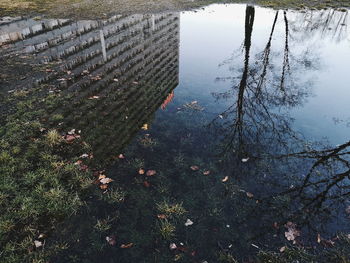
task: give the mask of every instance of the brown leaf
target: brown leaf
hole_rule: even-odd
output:
[[[195,165],[191,166],[190,169],[194,171],[198,171],[199,169],[199,167]]]
[[[126,157],[122,154],[119,154],[118,158],[120,159],[124,159]]]
[[[209,172],[211,171],[207,170],[203,172],[203,175],[209,175],[211,173]]]
[[[141,128],[143,130],[148,130],[148,124],[144,124]]]
[[[122,244],[120,247],[124,249],[125,248],[131,248],[133,245],[133,243],[130,243],[126,244]]]
[[[149,188],[151,185],[148,181],[144,181],[143,183],[145,187]]]
[[[286,246],[284,246],[280,248],[280,252],[282,253],[286,250]]]
[[[138,173],[141,175],[145,174],[145,170],[143,169],[139,169]]]
[[[156,171],[154,170],[148,170],[146,174],[148,176],[154,176],[156,173]]]
[[[100,189],[105,190],[108,188],[108,184],[102,184],[98,187],[100,187]]]
[[[168,217],[164,214],[160,214],[156,216],[160,219],[165,219]]]

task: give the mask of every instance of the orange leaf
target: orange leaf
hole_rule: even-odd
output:
[[[119,247],[124,248],[131,248],[133,245],[133,243],[129,243],[127,244],[123,244]]]
[[[139,174],[142,175],[146,172],[145,171],[144,169],[139,169]]]
[[[108,184],[102,184],[98,187],[100,187],[100,189],[105,190],[108,188]]]

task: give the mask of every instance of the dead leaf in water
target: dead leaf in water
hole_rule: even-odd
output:
[[[287,222],[285,225],[286,229],[289,231],[285,232],[285,236],[287,240],[292,241],[296,242],[295,241],[295,239],[301,235],[301,233],[300,231],[296,229],[296,224],[295,224],[291,222]]]
[[[195,165],[191,166],[190,169],[194,171],[198,171],[199,169],[199,167]]]
[[[106,237],[106,241],[107,241],[109,245],[114,246],[116,245],[116,238],[113,234],[112,236],[108,236]]]
[[[156,173],[156,171],[154,170],[148,170],[146,174],[146,176],[154,176]]]
[[[230,179],[229,178],[227,175],[223,180],[222,178],[222,182],[226,182]]]
[[[127,248],[131,248],[133,245],[133,243],[130,243],[126,244],[122,244],[120,247],[124,249]]]
[[[255,195],[249,192],[246,192],[247,197],[249,198],[253,198],[254,196]]]

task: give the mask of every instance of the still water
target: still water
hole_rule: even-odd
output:
[[[82,138],[91,145],[96,168],[106,169],[115,186],[126,191],[125,201],[117,207],[91,201],[89,211],[66,222],[70,231],[57,233],[58,238],[67,241],[71,246],[53,262],[115,262],[207,262],[218,262],[218,258],[231,255],[240,260],[247,260],[261,249],[277,251],[294,240],[287,240],[285,223],[292,222],[300,232],[293,244],[323,249],[317,242],[317,234],[328,240],[339,232],[350,234],[349,214],[345,211],[349,204],[349,176],[350,118],[349,87],[350,36],[347,12],[330,10],[282,11],[243,5],[212,5],[196,11],[147,15],[115,16],[100,21],[39,18],[3,18],[0,25],[1,79],[1,94],[6,97],[16,89],[46,88],[34,96],[44,97],[60,94],[61,105],[45,109],[48,123],[63,130],[80,129]],[[112,226],[99,238],[101,245],[93,242],[87,222],[97,219],[109,220]],[[179,204],[187,211],[177,216],[168,216],[165,204]],[[110,246],[104,239],[116,235],[118,246]],[[153,176],[143,175],[140,169],[157,171]],[[120,244],[132,244],[132,248],[120,249]],[[171,243],[176,244],[177,250],[168,249]]]

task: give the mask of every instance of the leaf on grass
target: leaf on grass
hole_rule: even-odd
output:
[[[35,247],[38,248],[43,246],[43,243],[41,241],[35,240],[34,243]]]
[[[148,176],[154,176],[156,173],[156,171],[154,170],[148,170],[146,174]]]
[[[133,243],[130,243],[126,244],[122,244],[120,247],[124,249],[127,248],[131,248],[133,245]]]
[[[96,96],[92,96],[88,98],[90,100],[95,99],[99,99],[101,97],[94,95]]]
[[[113,179],[106,177],[101,179],[100,178],[100,182],[103,184],[108,184],[114,181]]]
[[[165,219],[168,217],[164,214],[160,214],[156,216],[160,219]]]
[[[148,188],[152,185],[147,181],[144,181],[143,184],[143,185]]]
[[[126,157],[122,154],[119,154],[118,158],[120,159],[124,159]]]
[[[286,250],[286,246],[284,246],[280,248],[280,252],[282,253]]]
[[[227,176],[221,180],[223,181],[221,182],[227,182],[229,179],[229,177]]]
[[[249,161],[249,158],[243,158],[242,161],[244,163]]]
[[[191,166],[190,169],[194,171],[198,171],[199,169],[199,167],[195,165]]]
[[[209,172],[211,171],[207,170],[203,172],[203,175],[209,175],[211,173]]]
[[[138,173],[141,175],[145,174],[145,170],[143,169],[139,169]]]
[[[143,130],[148,130],[148,124],[144,124],[141,128]]]
[[[100,187],[100,189],[104,190],[108,189],[108,184],[102,184],[98,187]]]

